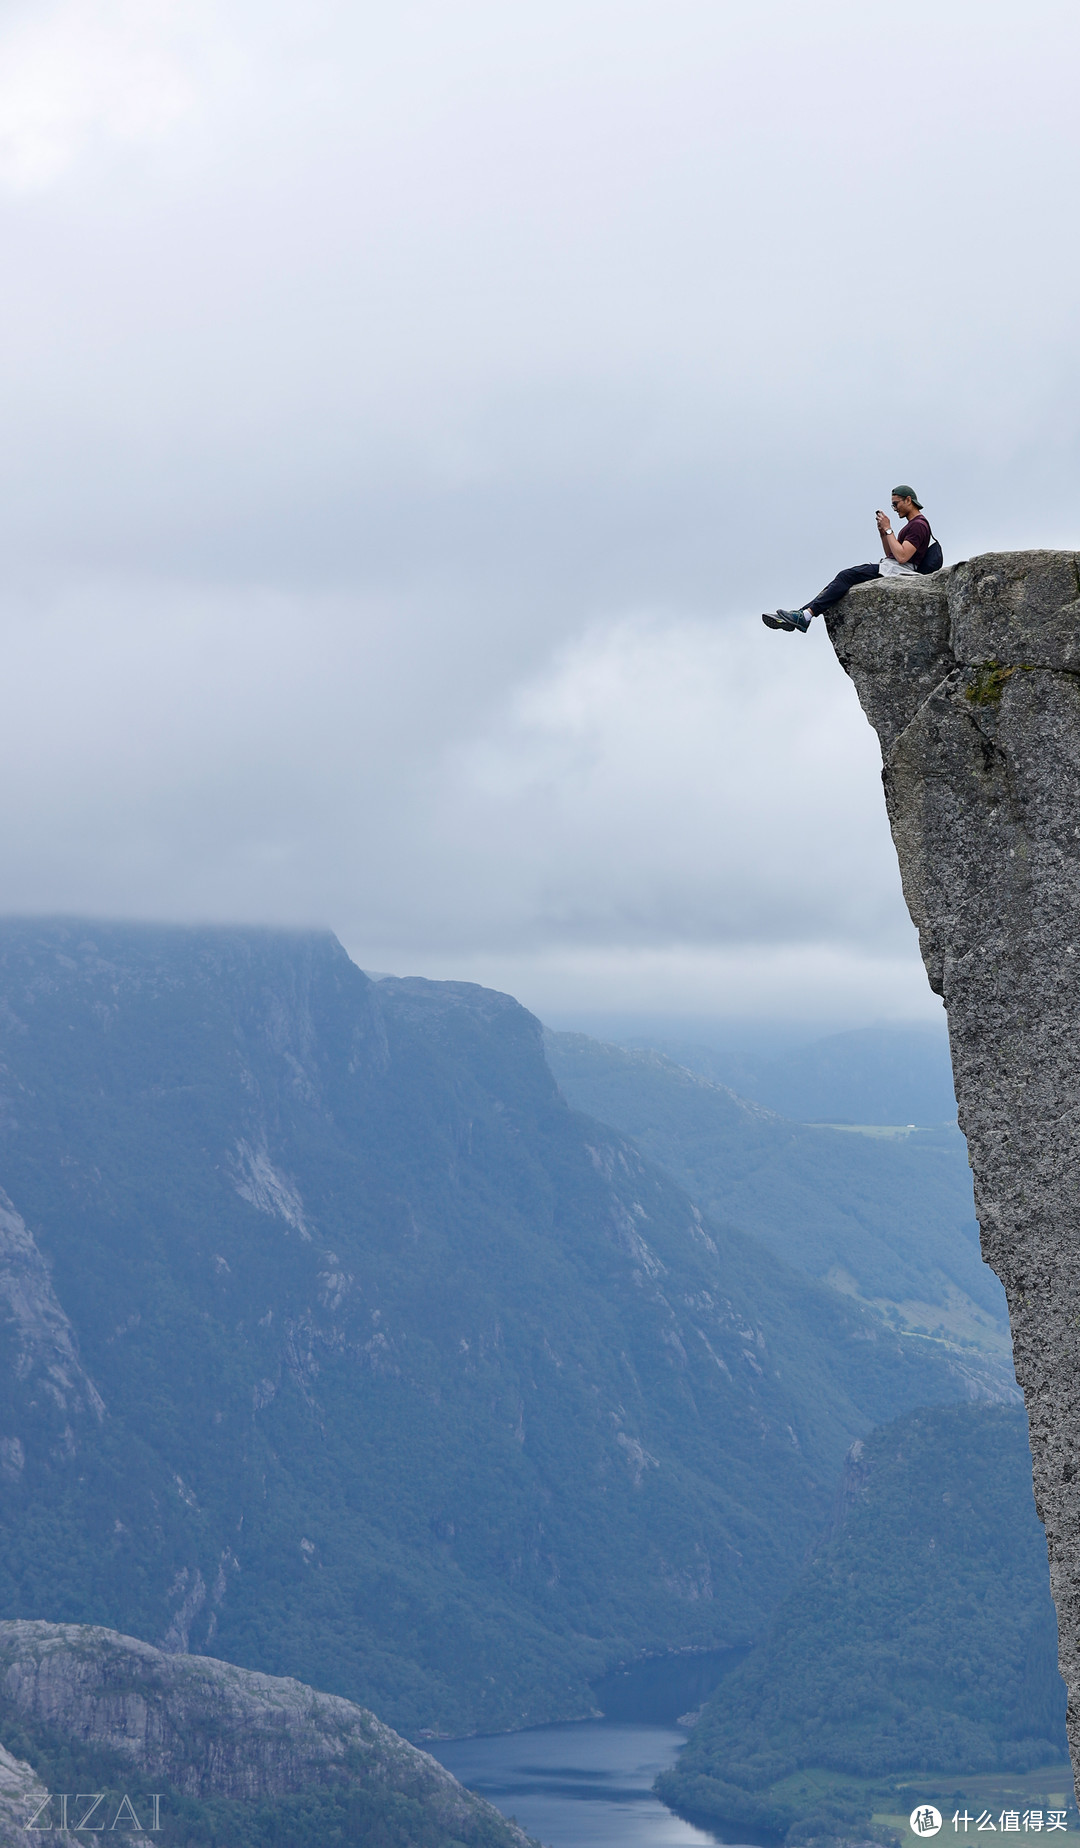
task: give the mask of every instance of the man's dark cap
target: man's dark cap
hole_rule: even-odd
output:
[[[910,499],[921,511],[922,505],[914,491],[909,485],[902,484],[893,488],[891,492],[893,496],[903,499]]]

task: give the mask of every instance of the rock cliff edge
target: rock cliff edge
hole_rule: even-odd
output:
[[[984,1254],[1007,1292],[1017,1376],[1027,1403],[1037,1508],[1045,1526],[1059,1633],[1059,1661],[1069,1694],[1069,1733],[1074,1773],[1080,1772],[1080,553],[1037,551],[983,555],[929,578],[880,580],[850,592],[827,622],[833,645],[881,742],[886,801],[908,906],[916,925],[931,986],[946,1002],[960,1121],[968,1142]]]
[[[0,1721],[37,1744],[94,1750],[112,1759],[122,1779],[141,1772],[184,1796],[263,1801],[329,1785],[351,1787],[376,1798],[409,1798],[414,1830],[395,1815],[373,1818],[380,1841],[414,1840],[456,1848],[540,1848],[516,1825],[462,1786],[434,1758],[414,1748],[365,1709],[297,1682],[242,1669],[208,1657],[169,1654],[105,1628],[17,1620],[0,1623]],[[83,1839],[78,1826],[62,1827],[46,1786],[29,1765],[0,1746],[0,1848],[25,1842],[27,1828],[48,1829],[54,1842]],[[166,1842],[188,1837],[166,1814],[161,1839]],[[119,1838],[132,1839],[125,1820]],[[284,1826],[275,1839],[290,1839]]]

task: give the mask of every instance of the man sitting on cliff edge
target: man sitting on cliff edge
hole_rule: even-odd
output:
[[[883,561],[849,567],[841,570],[811,602],[801,608],[762,615],[762,622],[770,629],[807,632],[813,617],[840,600],[853,585],[879,577],[910,575],[923,570],[931,543],[935,544],[929,522],[922,513],[922,506],[911,487],[903,483],[892,490],[892,507],[895,514],[906,523],[893,535],[889,516],[879,509],[875,515],[884,553]],[[941,564],[939,547],[936,562]]]

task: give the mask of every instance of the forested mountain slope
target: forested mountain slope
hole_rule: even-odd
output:
[[[664,1798],[707,1825],[741,1824],[799,1840],[864,1830],[874,1807],[903,1812],[913,1806],[902,1794],[904,1774],[939,1773],[938,1794],[956,1791],[962,1805],[964,1779],[980,1772],[1022,1773],[1067,1759],[1064,1686],[1057,1669],[1055,1616],[1050,1597],[1045,1534],[1035,1513],[1025,1415],[1020,1407],[981,1406],[922,1408],[875,1434],[850,1457],[837,1525],[780,1606],[762,1643],[721,1683],[675,1768],[660,1781]]]
[[[912,1404],[968,1390],[946,1357],[892,1337],[872,1317],[786,1268],[755,1240],[707,1226],[679,1188],[619,1136],[569,1109],[548,1071],[538,1023],[510,998],[466,985],[367,980],[330,935],[23,922],[0,924],[0,1276],[0,1616],[104,1624],[176,1650],[205,1651],[349,1696],[411,1733],[499,1728],[587,1711],[589,1676],[643,1651],[742,1640],[761,1629],[826,1515],[843,1455],[854,1436]]]

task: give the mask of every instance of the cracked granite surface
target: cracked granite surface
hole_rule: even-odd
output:
[[[524,1832],[458,1783],[435,1759],[406,1742],[367,1710],[289,1679],[248,1671],[209,1657],[166,1654],[143,1642],[100,1627],[16,1620],[0,1623],[0,1703],[32,1729],[104,1749],[189,1795],[260,1799],[341,1780],[374,1790],[404,1794],[422,1804],[433,1835],[444,1834],[447,1842],[499,1841],[507,1848],[536,1848]],[[26,1821],[46,1792],[30,1768],[0,1747],[0,1848],[26,1838]],[[58,1829],[51,1815],[53,1840],[83,1839],[76,1832]]]
[[[1069,1734],[1075,1775],[1080,1768],[1080,553],[1036,551],[983,555],[928,578],[878,580],[849,593],[827,620],[832,643],[881,742],[885,796],[904,888],[931,985],[946,1003],[961,1128],[968,1139],[983,1252],[1007,1290],[1016,1370],[1028,1410],[1036,1504],[1046,1529],[1052,1591],[1058,1615],[1060,1667],[1069,1692]]]

